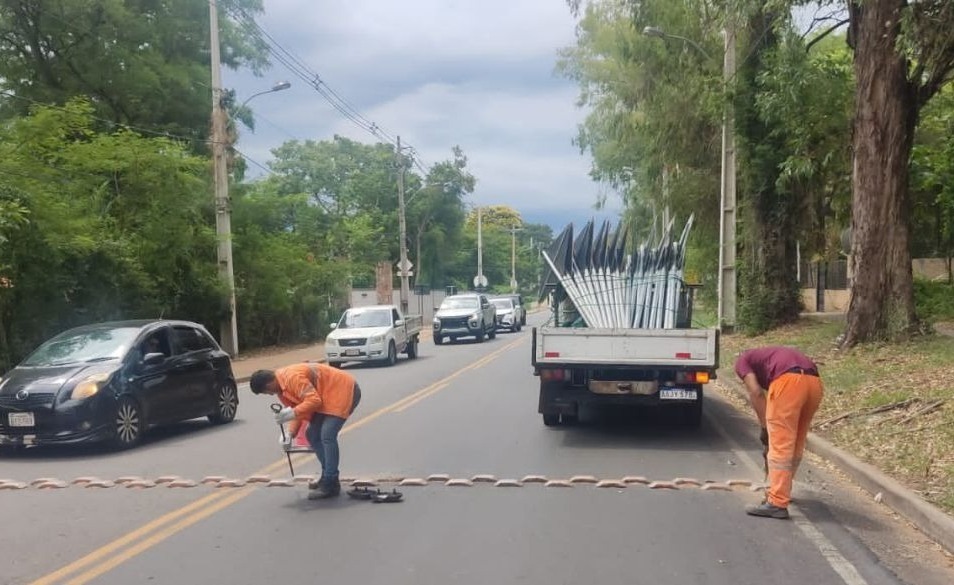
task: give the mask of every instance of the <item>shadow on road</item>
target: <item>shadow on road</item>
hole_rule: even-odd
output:
[[[227,425],[213,425],[204,419],[196,419],[173,424],[160,426],[148,430],[143,436],[140,444],[131,449],[118,450],[105,443],[94,443],[86,444],[39,446],[24,448],[0,448],[0,460],[9,461],[23,460],[28,461],[51,461],[94,457],[98,458],[118,457],[131,452],[144,454],[155,448],[163,448],[180,443],[184,443],[199,437],[208,437],[221,432],[225,432],[228,428],[244,424],[244,420],[236,419]]]

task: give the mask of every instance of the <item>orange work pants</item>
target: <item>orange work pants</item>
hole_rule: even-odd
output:
[[[803,374],[787,373],[780,376],[770,384],[767,395],[766,418],[769,440],[768,465],[769,487],[766,500],[773,505],[787,508],[790,502],[794,475],[801,461],[811,420],[818,408],[823,395],[823,386],[819,377]]]

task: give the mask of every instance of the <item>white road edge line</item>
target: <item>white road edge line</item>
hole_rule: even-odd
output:
[[[790,504],[791,519],[826,560],[834,571],[838,574],[846,585],[868,585],[867,581],[863,578],[851,562],[846,559],[828,538],[811,523],[798,508],[795,504]],[[757,474],[762,474],[762,468],[738,443],[726,430],[724,426],[706,409],[704,409],[705,417],[720,436],[725,440],[736,457]],[[730,408],[736,408],[730,404]]]

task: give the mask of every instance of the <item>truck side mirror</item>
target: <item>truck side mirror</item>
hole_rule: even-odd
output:
[[[399,327],[404,325],[405,324],[405,320],[401,319],[397,319],[394,323],[394,326]]]

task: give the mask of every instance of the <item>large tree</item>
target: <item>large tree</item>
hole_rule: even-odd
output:
[[[912,282],[910,221],[909,164],[920,110],[950,79],[954,63],[954,3],[949,0],[849,0],[849,41],[854,50],[854,69],[856,74],[852,226],[852,295],[843,345],[848,346],[870,340],[907,334],[916,326]]]
[[[114,318],[155,317],[183,317],[210,323],[220,318],[225,298],[215,275],[213,222],[209,201],[194,195],[207,189],[206,166],[201,158],[189,155],[179,143],[163,138],[144,138],[127,131],[96,133],[91,105],[76,100],[60,108],[38,108],[34,114],[0,126],[0,146],[5,154],[0,161],[0,246],[0,369],[11,365],[45,337],[73,325]]]
[[[200,150],[206,135],[211,105],[209,85],[209,5],[207,0],[126,1],[120,0],[33,0],[0,2],[0,87],[11,99],[3,100],[6,113],[25,114],[35,102],[60,105],[77,96],[87,97],[94,106],[96,115],[103,120],[194,137],[193,150]],[[244,25],[249,16],[262,12],[262,0],[219,0],[223,65],[231,68],[249,67],[258,72],[266,65],[266,49],[254,28]]]

